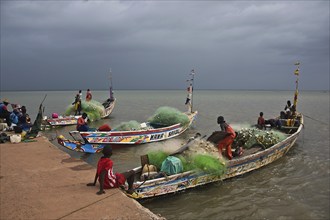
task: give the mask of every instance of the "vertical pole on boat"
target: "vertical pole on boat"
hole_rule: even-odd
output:
[[[193,68],[191,71],[191,91],[190,89],[191,95],[191,111],[190,111],[192,114],[193,110],[193,96],[194,82],[194,78],[195,72]]]
[[[110,100],[111,100],[115,99],[113,97],[112,84],[112,76],[111,67],[110,69],[109,77],[110,79]]]
[[[194,111],[192,110],[193,104],[193,90],[194,76],[195,74],[194,69],[192,69],[190,74],[188,75],[190,75],[190,79],[186,80],[189,84],[187,90],[187,97],[185,105],[188,105],[188,112],[191,113]]]
[[[296,88],[294,96],[294,103],[293,103],[295,111],[297,110],[297,106],[298,94],[298,88],[299,72],[299,68],[300,62],[296,62],[295,64],[297,67],[294,73],[296,76]]]

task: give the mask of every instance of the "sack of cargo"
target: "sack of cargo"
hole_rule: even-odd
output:
[[[181,160],[178,158],[173,156],[169,156],[162,162],[161,171],[161,172],[165,172],[167,175],[171,175],[176,174],[183,172],[183,166]]]
[[[10,142],[13,143],[20,143],[21,141],[21,135],[19,134],[13,134],[15,135],[11,135],[10,138]]]
[[[140,178],[142,181],[147,180],[154,179],[158,174],[156,166],[148,164],[143,165],[142,174]]]

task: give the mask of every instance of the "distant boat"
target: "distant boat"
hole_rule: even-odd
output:
[[[63,126],[76,125],[77,123],[78,118],[82,116],[80,115],[68,115],[70,116],[64,115],[60,115],[56,117],[44,117],[43,122],[43,127],[52,127]],[[116,103],[116,99],[113,94],[112,79],[112,74],[110,69],[110,93],[109,98],[102,102],[102,107],[103,105],[104,109],[101,114],[101,119],[103,119],[109,117],[112,112],[114,108]]]
[[[110,68],[110,77],[109,75],[110,81],[110,85],[109,89],[110,95],[109,93],[109,98],[102,103],[102,105],[103,105],[105,109],[104,114],[101,115],[101,118],[105,118],[109,116],[112,112],[115,106],[116,102],[116,98],[115,98],[113,93],[112,78],[112,73]]]

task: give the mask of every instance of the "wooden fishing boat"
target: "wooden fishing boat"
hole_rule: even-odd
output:
[[[63,146],[70,150],[80,152],[86,153],[90,153],[92,154],[101,152],[104,146],[105,145],[98,145],[86,144],[79,141],[71,140],[65,138],[65,137],[61,135],[57,137],[57,139],[58,143]]]
[[[239,176],[265,166],[277,160],[285,155],[295,143],[304,125],[303,115],[297,112],[294,112],[294,117],[289,119],[276,118],[281,121],[282,125],[280,128],[276,128],[277,131],[284,135],[285,138],[267,148],[257,147],[245,150],[243,154],[235,157],[231,160],[227,160],[225,163],[225,168],[222,174],[214,174],[201,169],[196,169],[167,176],[159,177],[148,179],[143,178],[143,166],[148,163],[148,159],[141,159],[141,166],[133,169],[135,172],[135,180],[133,186],[135,193],[126,195],[138,200],[141,199],[153,198],[158,196],[176,193],[189,189]],[[173,154],[181,153],[188,149],[196,140],[197,142],[199,138],[195,138],[182,147]],[[294,98],[294,105],[296,110],[298,91],[298,85],[296,85],[296,90]],[[212,139],[210,135],[208,140]],[[296,84],[298,84],[298,80],[297,78]]]
[[[109,98],[102,103],[102,106],[103,104],[105,110],[103,114],[101,116],[103,119],[108,117],[112,112],[115,106],[116,102],[116,98],[114,96],[113,92],[112,77],[112,73],[110,68],[110,73],[109,77],[110,79],[110,83],[109,92],[110,90]]]
[[[76,125],[77,123],[78,118],[82,116],[80,115],[73,115],[65,116],[61,115],[55,118],[51,117],[44,117],[43,121],[43,125],[46,127],[67,126],[72,125]],[[110,98],[105,101],[102,104],[105,108],[101,116],[102,119],[107,118],[112,112],[114,108],[116,100],[116,98],[110,99]]]
[[[181,134],[187,130],[191,125],[195,119],[197,115],[197,111],[187,114],[189,121],[189,125],[182,126],[180,123],[165,127],[155,128],[152,124],[148,123],[141,123],[143,128],[139,130],[129,131],[88,131],[84,132],[74,131],[70,131],[70,135],[74,137],[77,141],[81,138],[88,143],[93,144],[140,144],[161,141],[168,139],[173,138]]]
[[[287,126],[283,127],[283,133],[290,132],[285,139],[274,145],[266,149],[256,148],[245,151],[240,157],[235,157],[231,160],[226,161],[226,169],[223,175],[208,173],[201,171],[194,170],[159,178],[148,180],[144,180],[140,179],[142,174],[142,166],[133,169],[136,174],[134,185],[135,191],[133,195],[126,194],[135,199],[145,199],[175,193],[199,186],[219,181],[221,181],[247,173],[260,168],[273,162],[285,155],[295,143],[303,127],[303,115],[298,114],[296,119],[300,125],[296,126]],[[199,139],[195,139],[184,146],[183,150],[187,148]],[[181,149],[177,152],[183,151]]]
[[[45,116],[43,120],[43,127],[52,127],[63,126],[76,125],[77,123],[78,118],[82,116],[80,115],[59,115],[61,116],[53,117],[49,117]],[[101,119],[104,119],[110,116],[114,108],[116,103],[116,99],[113,94],[112,79],[112,74],[110,69],[110,95],[108,99],[102,102],[102,106],[105,108],[101,114]]]
[[[109,117],[113,110],[115,106],[116,102],[116,98],[114,98],[113,96],[103,102],[102,105],[103,105],[105,109],[103,114],[101,116],[102,119]]]
[[[81,115],[73,116],[75,115],[72,115],[68,116],[59,116],[56,118],[47,118],[49,117],[44,118],[44,125],[55,126],[60,126],[75,125],[77,124],[77,120],[80,116]]]
[[[188,107],[188,111],[183,113],[187,116],[189,122],[185,124],[178,123],[171,125],[164,126],[147,122],[141,123],[139,130],[121,131],[114,130],[110,131],[87,131],[83,132],[75,131],[70,131],[70,135],[76,140],[84,140],[86,143],[93,144],[140,144],[161,141],[176,137],[186,131],[191,125],[196,118],[198,112],[192,110],[192,91],[193,93],[192,85],[193,79],[194,73],[190,75],[193,77],[189,80],[190,84],[187,90],[188,91],[188,95],[186,103]]]

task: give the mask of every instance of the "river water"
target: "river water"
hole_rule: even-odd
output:
[[[279,219],[283,220],[318,219],[329,219],[330,182],[329,127],[329,91],[300,91],[297,110],[304,114],[305,126],[293,148],[284,157],[265,167],[245,175],[221,182],[204,186],[173,195],[142,201],[141,204],[157,214],[169,219]],[[112,157],[115,165],[115,171],[121,172],[139,165],[140,161],[140,156],[153,149],[175,149],[180,147],[186,140],[197,132],[203,135],[209,135],[215,130],[219,130],[216,120],[219,115],[223,115],[226,121],[235,128],[243,124],[255,124],[259,114],[262,110],[266,119],[273,118],[282,111],[287,100],[293,100],[293,91],[244,91],[196,90],[193,96],[193,109],[199,112],[197,119],[193,126],[182,135],[170,140],[156,143],[116,148]],[[117,103],[110,118],[91,123],[90,127],[97,127],[106,123],[113,127],[122,122],[133,120],[144,123],[160,106],[169,106],[174,107],[182,111],[186,110],[184,103],[187,95],[182,91],[174,90],[166,91],[162,90],[150,91],[121,90],[115,92]],[[74,98],[76,91],[27,91],[23,92],[1,92],[0,98],[7,98],[12,102],[27,106],[28,112],[34,120],[39,105],[46,94],[44,115],[50,115],[54,112],[62,114]],[[59,145],[54,138],[60,134],[69,137],[68,132],[75,129],[73,126],[49,130],[43,133],[60,149],[74,157],[79,158],[96,167],[100,154],[91,155],[70,151]],[[107,98],[108,91],[92,91],[94,99],[101,101]]]

